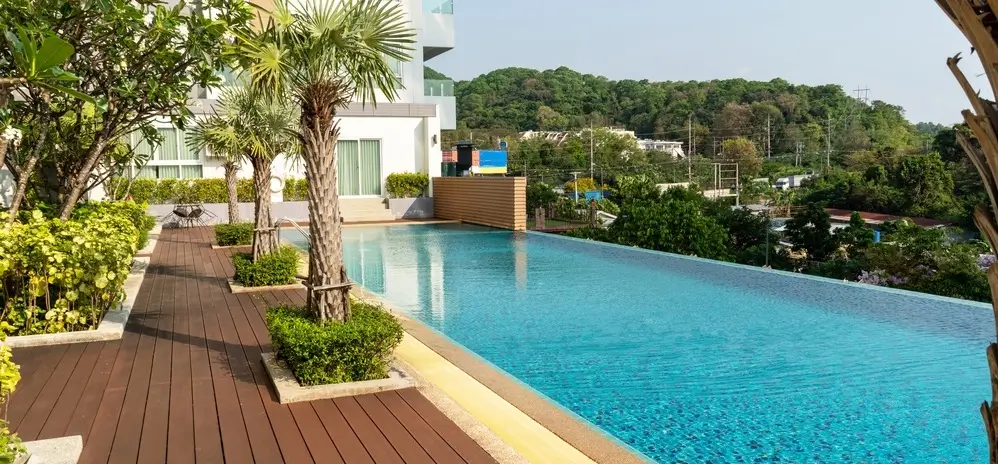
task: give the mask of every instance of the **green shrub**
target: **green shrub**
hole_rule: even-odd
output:
[[[230,246],[251,245],[254,231],[254,224],[250,223],[240,223],[238,224],[219,224],[214,226],[216,241],[219,246]]]
[[[78,204],[73,212],[73,219],[85,222],[96,215],[108,214],[119,215],[127,219],[136,227],[138,234],[137,249],[143,249],[148,242],[148,234],[156,224],[156,217],[147,214],[148,205],[144,203],[137,203],[133,201],[89,201]]]
[[[284,182],[283,195],[284,201],[303,201],[307,200],[307,179],[286,178]]]
[[[250,254],[246,253],[233,254],[233,259],[235,270],[234,280],[242,285],[249,287],[294,284],[300,258],[299,250],[292,246],[284,246],[273,253],[263,256],[254,263]]]
[[[310,313],[299,307],[283,306],[267,309],[266,320],[276,355],[285,361],[302,385],[317,385],[387,378],[393,351],[403,339],[403,328],[395,317],[381,308],[368,304],[355,301],[351,304],[352,316],[346,323],[332,322],[320,326]]]
[[[386,190],[390,197],[395,198],[410,198],[419,197],[429,185],[429,178],[427,174],[423,173],[418,173],[405,172],[401,173],[393,173],[388,175],[386,181]]]
[[[212,179],[191,179],[187,180],[169,179],[135,179],[127,190],[133,200],[139,203],[158,204],[170,204],[194,202],[209,203],[228,203],[227,187],[224,179],[210,178]],[[252,179],[237,179],[237,197],[239,202],[254,202],[254,191]],[[109,181],[109,186],[115,194],[123,195],[127,185],[127,179],[120,178]]]
[[[95,329],[107,311],[120,302],[123,296],[123,284],[129,273],[139,239],[139,233],[129,216],[113,212],[120,207],[123,211],[132,207],[103,205],[86,208],[73,220],[47,219],[41,211],[32,211],[28,220],[14,223],[9,227],[0,227],[0,321],[0,331],[12,335],[51,333]],[[0,213],[0,221],[5,219],[7,213]]]

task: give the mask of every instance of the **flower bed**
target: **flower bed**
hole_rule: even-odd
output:
[[[354,300],[351,305],[352,316],[346,323],[330,322],[324,325],[318,324],[310,313],[299,307],[281,306],[268,309],[265,319],[277,357],[285,361],[301,385],[309,386],[381,379],[388,377],[392,354],[403,338],[403,328],[397,319],[382,308]]]
[[[30,212],[28,219],[0,229],[0,329],[6,335],[48,334],[96,329],[107,312],[118,304],[124,297],[123,285],[132,267],[133,257],[153,224],[144,213],[144,206],[129,202],[101,202],[81,205],[72,220],[47,219],[41,211]]]

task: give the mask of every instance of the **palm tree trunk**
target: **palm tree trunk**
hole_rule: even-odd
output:
[[[309,212],[309,231],[311,237],[309,259],[310,274],[307,284],[307,305],[319,322],[332,320],[345,321],[350,317],[347,288],[338,287],[348,282],[342,256],[341,220],[337,187],[336,148],[339,132],[335,117],[335,101],[337,86],[331,82],[321,82],[303,90],[301,118],[301,127]]]
[[[237,187],[237,176],[238,164],[227,161],[224,165],[224,176],[226,181],[228,205],[228,224],[239,224],[239,213]]]
[[[25,197],[29,179],[39,158],[37,153],[29,157],[19,177],[9,210],[9,216],[7,219],[7,224],[12,224],[16,220],[20,206]]]
[[[258,157],[252,157],[254,187],[255,191],[255,223],[252,248],[253,261],[273,252],[277,249],[276,237],[271,216],[271,193],[270,189],[271,167],[271,160],[265,160]]]

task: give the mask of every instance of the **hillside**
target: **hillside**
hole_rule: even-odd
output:
[[[688,141],[688,122],[692,119],[698,148],[700,154],[709,154],[712,146],[728,138],[743,136],[755,142],[761,150],[766,150],[767,124],[772,153],[794,153],[800,147],[802,152],[824,152],[828,147],[826,136],[830,128],[832,151],[839,154],[862,150],[901,150],[923,148],[926,136],[938,131],[939,125],[926,123],[917,128],[906,119],[902,108],[882,101],[863,102],[847,94],[840,85],[805,86],[792,84],[779,78],[766,82],[732,79],[703,82],[653,82],[646,80],[612,80],[562,67],[544,71],[522,68],[502,68],[455,85],[460,129],[501,129],[506,131],[575,129],[593,124],[623,126],[646,138]],[[427,75],[444,76],[428,68]]]

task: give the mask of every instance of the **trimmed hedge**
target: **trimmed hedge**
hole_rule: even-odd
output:
[[[140,232],[132,221],[144,222],[135,212],[139,205],[104,202],[85,206],[68,221],[49,219],[40,211],[32,211],[26,221],[15,222],[11,227],[0,227],[0,331],[9,335],[21,335],[75,331],[96,329],[107,311],[118,304],[124,296],[123,284],[130,272],[133,257],[138,248]],[[8,215],[0,212],[0,221]]]
[[[252,255],[248,253],[233,254],[233,261],[235,269],[234,280],[242,285],[249,287],[284,285],[294,283],[300,259],[299,250],[293,246],[287,245],[282,247],[273,253],[263,256],[255,262],[252,261]]]
[[[284,201],[307,201],[307,180],[303,178],[299,179],[295,178],[286,178],[284,182],[283,193],[283,197]]]
[[[237,224],[219,224],[214,226],[216,241],[219,246],[235,246],[248,245],[252,244],[254,229],[254,224],[250,223],[239,223]]]
[[[417,173],[405,172],[403,173],[393,173],[388,175],[386,179],[386,190],[391,198],[412,198],[421,196],[429,185],[429,178],[427,174],[423,173]]]
[[[224,179],[216,178],[201,179],[182,180],[174,179],[135,179],[130,187],[129,192],[133,200],[140,203],[157,204],[173,204],[187,202],[218,203],[228,203],[227,187]],[[239,202],[254,202],[254,191],[252,179],[238,179],[237,184],[237,196]],[[128,180],[119,178],[109,182],[110,189],[116,192],[123,192]]]
[[[318,324],[311,313],[299,307],[281,306],[267,309],[266,321],[277,357],[284,360],[302,385],[319,385],[387,378],[393,352],[403,338],[403,328],[398,319],[382,308],[354,300],[351,305],[352,316],[346,323],[330,322],[324,325]]]

